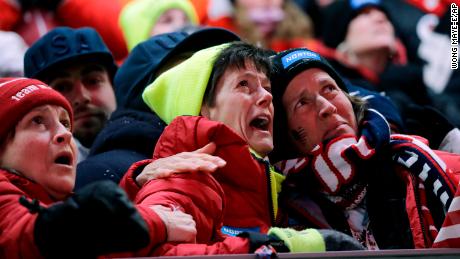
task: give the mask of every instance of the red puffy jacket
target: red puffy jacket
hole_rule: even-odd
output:
[[[157,179],[149,181],[140,190],[134,180],[135,173],[140,171],[140,166],[145,165],[152,160],[141,161],[135,164],[125,176],[120,183],[137,204],[155,204],[179,206],[187,213],[192,215],[197,225],[197,243],[210,245],[190,244],[184,244],[177,246],[168,244],[155,251],[154,255],[187,255],[237,253],[248,253],[249,249],[247,240],[235,237],[224,237],[221,232],[233,235],[245,230],[265,232],[275,223],[275,216],[277,209],[277,195],[280,189],[277,180],[285,178],[280,175],[271,171],[267,162],[252,155],[246,142],[233,131],[222,123],[208,120],[204,117],[194,116],[181,116],[173,120],[163,133],[158,142],[154,151],[153,160],[173,155],[182,152],[189,152],[200,148],[211,142],[215,143],[217,147],[215,155],[227,161],[227,165],[212,174],[199,173],[185,174],[178,174],[165,179]]]
[[[51,198],[42,186],[27,179],[19,175],[0,169],[0,258],[6,258],[10,259],[19,258],[42,258],[38,249],[35,243],[34,235],[35,221],[38,214],[31,214],[28,209],[19,203],[19,198],[24,195],[29,199],[37,199],[42,207],[46,207],[50,206],[56,201]],[[163,222],[155,212],[146,206],[140,205],[136,206],[149,228],[151,242],[149,246],[137,253],[144,253],[165,240],[166,236],[165,227]],[[132,256],[138,254],[126,253],[121,253],[116,256]]]
[[[36,199],[40,201],[42,206],[46,207],[50,205],[54,202],[41,186],[32,182],[25,178],[0,169],[0,202],[1,206],[0,211],[0,258],[41,258],[40,252],[35,244],[34,235],[34,227],[37,214],[31,214],[28,209],[19,203],[19,198],[24,195],[32,199]]]

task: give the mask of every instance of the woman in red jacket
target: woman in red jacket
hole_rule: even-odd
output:
[[[278,223],[278,195],[284,176],[274,171],[266,157],[273,147],[272,135],[273,123],[273,108],[269,76],[270,70],[270,62],[266,51],[246,43],[237,42],[212,47],[196,52],[193,56],[162,74],[144,90],[143,98],[147,105],[168,125],[156,145],[152,160],[138,161],[125,176],[121,183],[137,204],[173,206],[193,216],[198,229],[196,244],[165,244],[157,248],[151,255],[191,255],[241,253],[249,253],[265,243],[280,239],[285,241],[286,246],[278,245],[278,251],[321,251],[330,250],[329,242],[325,241],[323,232],[310,229],[303,233],[295,245],[271,227]],[[164,174],[181,171],[189,172],[200,171],[215,172],[211,174],[178,174],[165,179],[149,180],[150,176],[156,175],[159,171]],[[243,232],[270,234],[256,242],[254,238],[244,238],[235,236]],[[336,249],[355,249],[360,246],[352,246],[352,242],[344,241],[351,246]],[[281,233],[294,230],[278,229]],[[293,231],[288,234],[296,236]]]
[[[149,244],[155,244],[169,240],[193,240],[195,232],[194,223],[190,216],[166,207],[154,207],[134,206],[127,198],[123,191],[112,182],[101,182],[93,184],[72,195],[75,180],[77,155],[76,145],[72,137],[73,115],[71,105],[63,96],[40,81],[26,78],[1,78],[0,83],[0,101],[2,105],[0,116],[2,123],[0,130],[0,215],[0,258],[78,257],[86,258],[109,253],[131,251],[150,248]],[[166,231],[170,235],[166,239]]]

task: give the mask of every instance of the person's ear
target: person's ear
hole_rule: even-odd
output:
[[[203,103],[201,107],[200,115],[206,118],[209,118],[210,116],[209,107],[207,105]]]

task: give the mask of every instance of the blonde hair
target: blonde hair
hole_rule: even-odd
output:
[[[242,39],[248,42],[256,45],[260,47],[269,47],[270,41],[275,39],[284,40],[290,40],[298,38],[303,38],[307,39],[313,37],[313,24],[310,18],[294,3],[290,0],[285,0],[283,6],[283,10],[285,13],[285,18],[279,23],[270,39],[264,39],[261,33],[257,29],[255,25],[248,19],[246,9],[236,4],[234,17],[236,26]]]

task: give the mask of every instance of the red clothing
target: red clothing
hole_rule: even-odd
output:
[[[54,202],[41,186],[28,180],[18,175],[0,169],[0,202],[1,206],[0,213],[0,258],[42,258],[34,239],[34,227],[37,214],[31,214],[26,207],[20,205],[19,198],[24,195],[32,199],[38,199],[41,203],[40,205],[46,207],[50,205]]]
[[[24,195],[29,199],[36,199],[40,202],[40,206],[45,207],[51,206],[55,201],[47,193],[43,187],[21,176],[0,169],[0,202],[1,206],[0,213],[0,258],[6,258],[10,259],[19,258],[42,258],[34,239],[35,220],[39,214],[31,214],[28,209],[19,203],[19,198]],[[150,245],[139,252],[140,253],[151,250],[154,246],[162,242],[166,239],[165,227],[163,222],[153,210],[141,205],[136,206],[148,226],[151,240]],[[117,256],[132,256],[131,252],[123,254],[117,254]]]
[[[21,17],[21,11],[18,5],[14,5],[8,0],[0,0],[0,30],[8,31],[13,29],[14,25],[15,25],[20,21]]]
[[[118,24],[118,20],[121,9],[121,4],[117,1],[95,0],[91,1],[81,0],[63,0],[51,17],[46,19],[53,20],[53,25],[62,26],[68,26],[74,28],[84,27],[87,26],[92,27],[98,31],[107,46],[111,51],[115,59],[120,62],[128,55],[127,47],[121,29]],[[4,0],[0,0],[0,30],[17,30],[17,27],[23,19],[23,14],[20,9],[19,5],[12,4],[15,1]],[[40,10],[44,15],[48,15],[47,11]],[[33,43],[36,39],[32,39],[27,43]],[[36,38],[40,36],[40,34],[35,33]],[[28,21],[27,24],[33,24],[33,22]],[[43,28],[37,28],[36,30],[43,30]],[[29,32],[21,32],[22,33],[31,33]],[[39,32],[43,34],[44,31]]]
[[[272,195],[272,186],[273,177],[270,172],[268,163],[253,156],[250,152],[247,143],[233,131],[222,123],[208,120],[202,117],[194,116],[181,116],[173,120],[170,125],[166,127],[155,148],[153,160],[169,156],[182,152],[193,151],[211,142],[216,143],[217,149],[214,155],[218,156],[227,161],[227,165],[212,174],[199,173],[185,174],[178,174],[165,179],[158,179],[147,182],[140,190],[134,181],[134,173],[141,164],[148,164],[149,160],[137,163],[123,178],[121,184],[136,203],[145,204],[155,204],[179,206],[187,213],[192,215],[197,225],[197,243],[213,244],[209,246],[199,244],[167,245],[156,251],[154,255],[188,255],[234,253],[247,253],[249,249],[247,240],[234,237],[228,237],[222,242],[218,242],[224,238],[221,231],[235,234],[244,230],[259,231],[265,233],[274,222],[274,212],[276,208],[277,191]]]
[[[63,25],[75,28],[90,26],[97,30],[103,39],[108,48],[111,50],[115,60],[122,61],[128,54],[127,48],[122,31],[118,23],[119,16],[121,9],[121,4],[117,1],[95,0],[90,1],[84,0],[64,0],[58,8],[56,12],[56,16]]]
[[[438,150],[434,150],[435,154],[437,155],[446,163],[447,167],[447,172],[454,183],[457,184],[460,182],[460,156],[459,154],[451,153],[443,151]]]
[[[460,248],[460,188],[457,188],[456,194],[450,206],[446,217],[433,245],[434,248]]]

